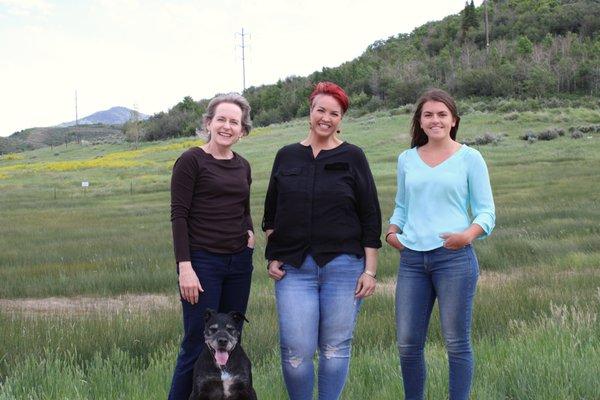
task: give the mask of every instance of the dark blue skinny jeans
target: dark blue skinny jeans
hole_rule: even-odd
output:
[[[471,327],[473,304],[479,272],[478,261],[471,245],[458,250],[452,250],[442,247],[428,251],[416,251],[406,248],[401,253],[396,292],[396,313],[397,337],[405,395],[405,400],[423,400],[426,375],[424,349],[429,322],[434,303],[437,297],[439,307],[442,332],[448,354],[449,368],[449,400],[468,400],[470,392],[474,366],[473,353],[471,343]]]
[[[193,268],[198,277],[204,292],[200,293],[199,301],[194,305],[185,300],[181,299],[183,314],[184,335],[179,352],[168,400],[188,400],[192,390],[193,369],[195,363],[203,348],[204,342],[204,314],[208,307],[223,313],[234,311],[245,313],[249,297],[252,271],[252,249],[246,248],[240,252],[232,254],[218,254],[202,250],[194,251],[191,254]]]

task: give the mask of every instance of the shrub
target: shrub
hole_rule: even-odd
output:
[[[461,142],[468,145],[483,145],[492,144],[496,145],[503,139],[505,135],[501,133],[497,134],[488,132],[481,136],[478,136],[472,139],[466,139]]]
[[[414,106],[411,104],[407,104],[391,110],[390,109],[389,114],[392,116],[407,114],[411,114],[414,110]]]
[[[572,126],[567,129],[571,133],[578,131],[582,133],[600,133],[600,124],[597,125],[577,126]]]
[[[574,130],[571,134],[571,138],[576,139],[580,139],[584,137],[584,133],[578,130]]]
[[[523,140],[531,141],[533,138],[533,141],[537,140],[537,135],[534,133],[530,131],[528,131],[523,135],[519,137]]]
[[[591,133],[600,132],[600,125],[591,125],[587,126],[581,126],[577,129],[583,133]]]
[[[537,135],[537,139],[542,140],[548,141],[551,140],[558,138],[559,134],[556,130],[550,129],[552,130],[549,130],[541,132]]]

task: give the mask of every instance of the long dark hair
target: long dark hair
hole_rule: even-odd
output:
[[[454,127],[451,128],[450,133],[451,140],[456,140],[456,136],[460,120],[458,113],[456,104],[452,96],[443,90],[434,88],[424,92],[417,102],[415,112],[412,119],[411,132],[411,148],[422,146],[428,143],[428,138],[421,126],[420,121],[423,105],[428,101],[434,101],[444,103],[448,108],[456,122]]]

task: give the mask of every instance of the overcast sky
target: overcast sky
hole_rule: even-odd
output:
[[[115,106],[135,107],[146,115],[167,110],[188,95],[197,100],[211,97],[217,92],[242,91],[241,28],[246,32],[246,86],[273,83],[290,75],[304,76],[325,66],[334,67],[359,56],[374,41],[401,33],[409,33],[417,26],[459,12],[464,6],[464,0],[426,0],[412,1],[386,0],[51,0],[0,0],[0,136],[7,136],[16,131],[37,126],[50,126],[75,119],[74,98],[77,89],[79,118]]]

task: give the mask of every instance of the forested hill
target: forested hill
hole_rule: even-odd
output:
[[[487,6],[489,47],[486,43],[485,5],[476,8],[471,0],[462,12],[439,21],[427,23],[408,34],[402,34],[375,42],[359,57],[334,68],[324,68],[306,77],[289,77],[274,84],[248,88],[244,94],[252,104],[254,124],[258,126],[285,121],[308,114],[307,97],[314,82],[328,80],[341,84],[350,94],[352,110],[360,112],[396,107],[413,102],[422,90],[431,86],[443,87],[458,97],[474,96],[534,98],[568,95],[600,95],[600,2],[596,0],[489,0]],[[194,102],[189,96],[166,113],[158,113],[143,124],[144,139],[152,140],[193,134],[207,101]]]

